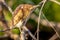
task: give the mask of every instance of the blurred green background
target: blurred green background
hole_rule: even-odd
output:
[[[50,21],[53,21],[53,22],[60,22],[60,5],[57,4],[50,1],[47,1],[43,9],[43,12],[48,20]],[[36,5],[39,4],[39,3],[41,0],[6,0],[6,2],[12,9],[14,11],[18,5],[20,5],[20,4],[33,4],[33,5]],[[5,13],[5,18],[8,21],[11,20],[12,17],[12,14],[8,10],[4,10],[4,13]],[[32,26],[32,29],[29,30],[32,30],[34,28],[34,30],[36,30],[37,23],[34,20],[30,19],[28,22],[30,25],[29,26]],[[45,30],[45,31],[50,32],[53,29],[45,27],[44,26],[39,28],[41,28],[41,30]],[[39,13],[38,13],[40,8],[37,8],[34,12],[35,15],[38,16]],[[57,0],[57,1],[60,1],[60,0]],[[36,24],[34,25],[34,24]],[[51,29],[49,30],[49,29]],[[33,22],[33,23],[32,23]],[[33,25],[32,24],[33,24]],[[28,27],[29,28],[29,27]],[[33,31],[32,32],[33,32]]]

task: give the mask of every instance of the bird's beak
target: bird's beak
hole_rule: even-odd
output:
[[[35,5],[29,9],[32,9],[30,10],[35,9],[41,5]]]

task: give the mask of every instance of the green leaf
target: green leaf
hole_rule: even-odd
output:
[[[12,33],[16,34],[20,34],[20,30],[18,28],[14,28],[13,30],[12,28]]]

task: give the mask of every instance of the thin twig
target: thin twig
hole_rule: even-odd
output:
[[[58,38],[56,34],[55,34],[48,40],[54,40]]]
[[[42,10],[45,4],[46,0],[42,0],[44,1],[40,10],[38,20],[37,31],[37,40],[39,40],[39,24],[40,26],[39,22],[40,24],[40,19],[42,12]]]
[[[41,19],[41,24],[47,27],[54,27],[56,24],[59,29],[60,27],[60,22],[56,22],[58,23],[51,21],[47,22],[47,20],[45,19]],[[34,14],[32,14],[31,17],[31,19],[36,20],[34,21],[39,22],[37,20],[38,18],[39,17]],[[50,25],[48,25],[48,23],[52,24],[52,26]]]
[[[11,8],[6,4],[5,0],[1,3],[3,3],[3,5],[5,5],[12,14],[13,16],[13,12]]]
[[[60,5],[60,2],[59,2],[55,0],[48,0],[55,3],[59,5]]]
[[[39,8],[40,7],[44,1],[40,1],[42,2],[39,2],[38,6],[39,4]],[[34,35],[35,36],[37,32],[37,30]],[[33,40],[33,39],[32,38],[32,40]]]

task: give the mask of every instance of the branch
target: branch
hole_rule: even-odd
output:
[[[23,28],[23,29],[27,31],[30,36],[35,40],[37,40],[34,36],[28,29],[25,25]]]
[[[2,5],[5,5],[6,9],[7,7],[8,9],[13,15],[13,12],[11,8],[6,4],[5,0],[0,1],[4,4]]]
[[[48,25],[48,24],[47,20],[43,19],[41,21],[41,24],[48,27],[51,27],[58,26],[56,27],[60,28],[60,23],[58,21],[58,23],[51,21],[48,22],[50,23],[54,26]],[[32,14],[31,17],[31,19],[36,20],[34,21],[38,22],[37,19],[38,21],[38,16],[37,16],[34,14]]]
[[[56,34],[55,34],[48,40],[54,40],[58,38]]]
[[[47,21],[46,19],[41,19],[41,24],[47,27],[55,28],[54,29],[55,32],[55,29],[58,34],[57,36],[59,37],[59,33],[60,23],[56,23],[51,21]],[[31,19],[36,20],[34,21],[38,22],[37,19],[39,17],[34,14],[32,14]],[[50,24],[51,24],[51,25],[50,26]]]
[[[43,3],[40,10],[38,20],[37,31],[37,40],[39,40],[39,27],[40,23],[39,23],[41,19],[42,10],[47,0],[43,0]]]
[[[59,2],[55,0],[48,0],[55,3],[59,5],[60,5],[60,2]]]

